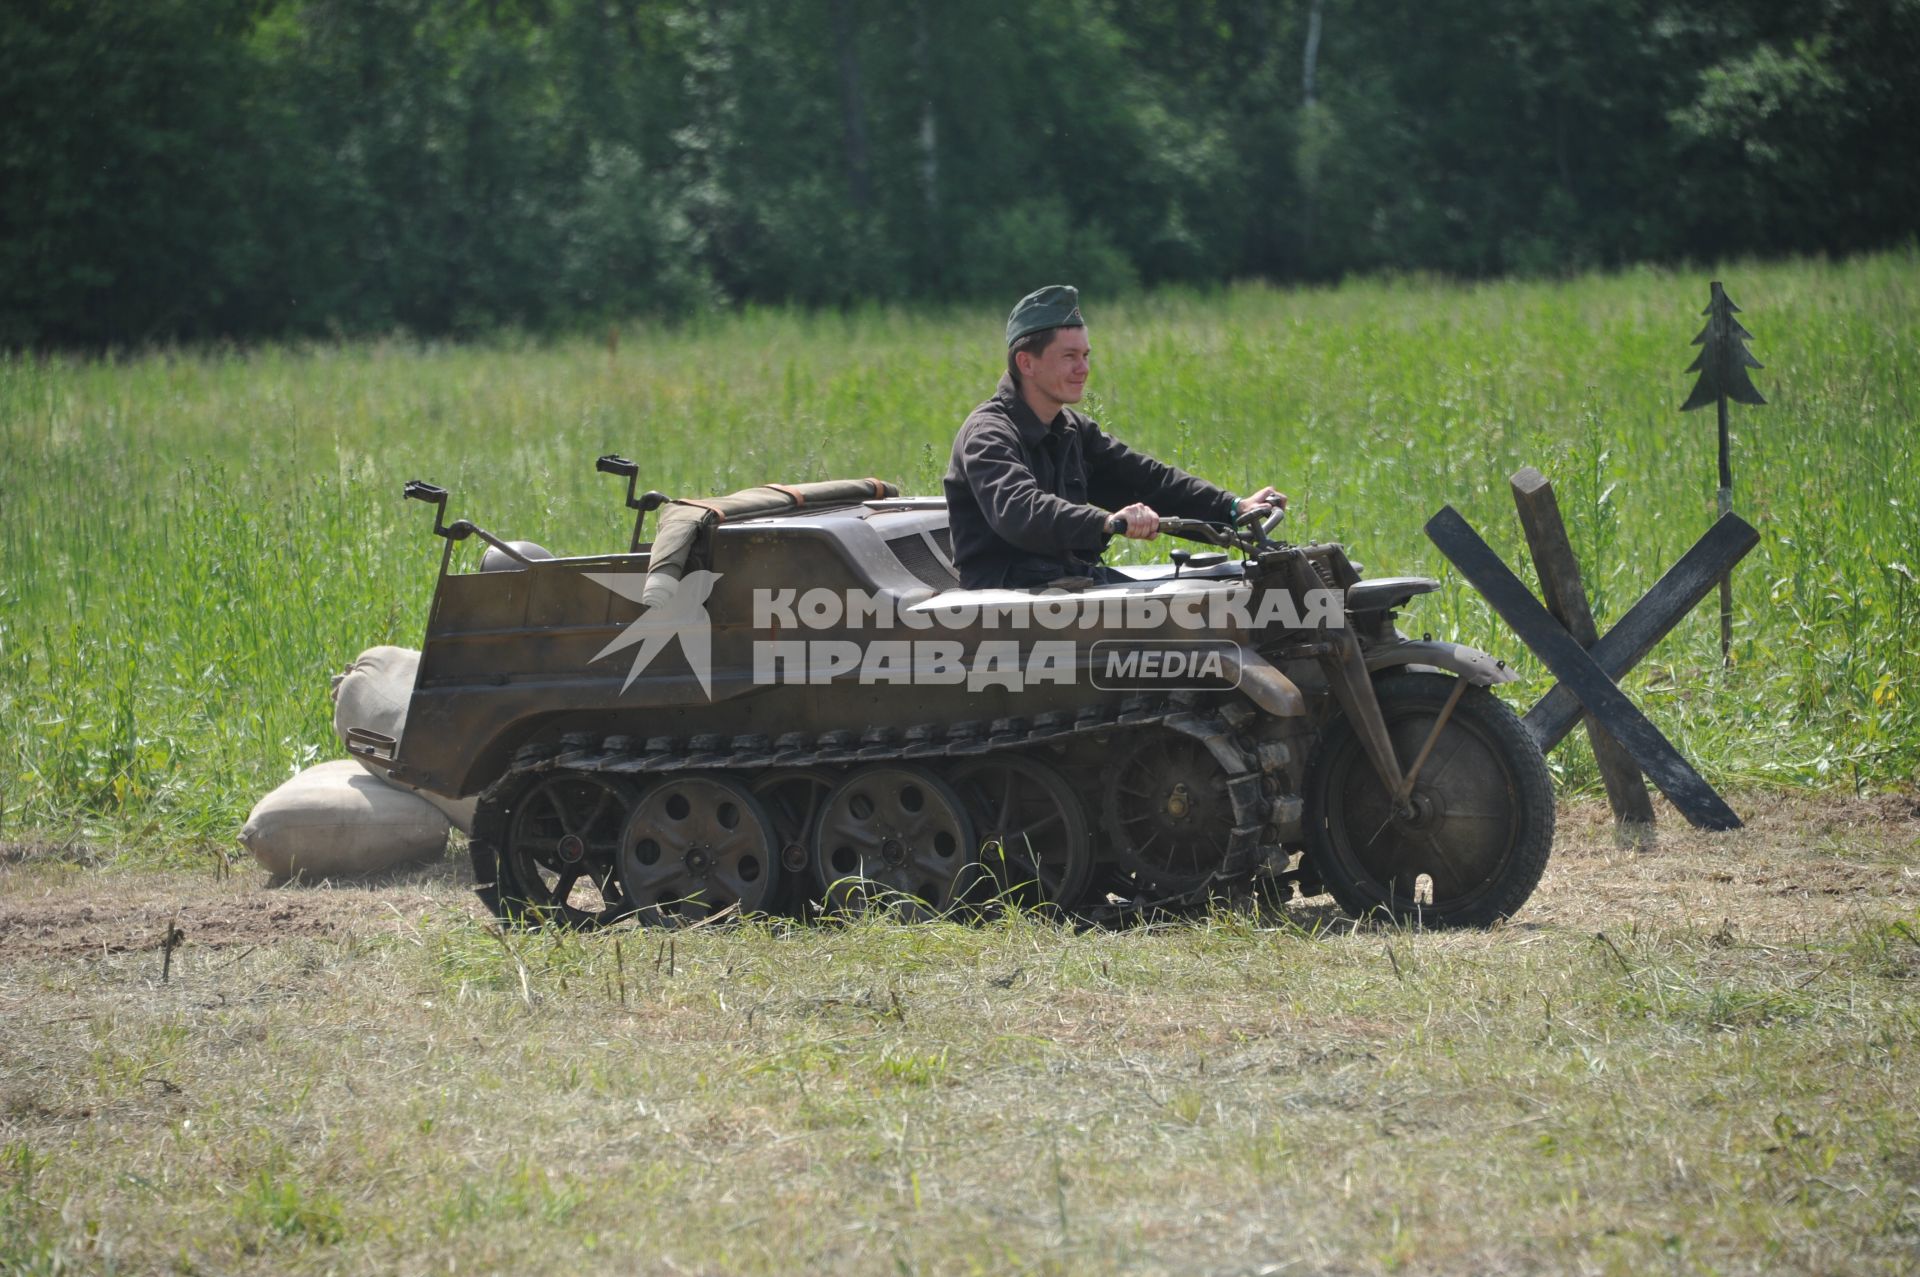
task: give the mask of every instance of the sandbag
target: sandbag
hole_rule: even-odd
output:
[[[443,855],[450,826],[446,816],[420,796],[372,776],[355,760],[334,760],[308,768],[267,795],[253,809],[238,838],[260,863],[278,877],[313,879],[372,874]]]
[[[419,651],[393,646],[377,646],[363,651],[333,683],[334,728],[344,743],[349,728],[365,728],[399,740],[403,732],[420,656]]]
[[[420,652],[395,646],[381,646],[367,649],[334,682],[334,729],[345,747],[350,729],[368,729],[400,742],[403,737],[410,700],[415,683]],[[384,765],[368,760],[356,760],[383,782],[415,794],[440,810],[462,833],[471,833],[477,798],[453,799],[402,785],[390,778]]]

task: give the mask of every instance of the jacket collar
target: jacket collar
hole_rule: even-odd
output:
[[[1051,433],[1054,427],[1066,427],[1072,423],[1067,410],[1063,408],[1053,423],[1043,423],[1026,402],[1009,374],[1003,373],[993,398],[1001,403],[1025,442],[1037,444]]]

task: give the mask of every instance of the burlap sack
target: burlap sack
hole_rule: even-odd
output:
[[[309,879],[370,874],[444,854],[450,822],[439,810],[407,790],[381,782],[353,760],[337,760],[310,767],[268,794],[252,809],[239,840],[275,876]]]
[[[334,728],[345,748],[349,729],[360,728],[378,732],[397,741],[402,739],[420,657],[419,651],[392,646],[381,646],[365,650],[334,683]],[[448,799],[426,791],[409,789],[391,780],[382,765],[361,760],[368,771],[384,782],[414,793],[440,810],[463,833],[471,833],[477,798]]]

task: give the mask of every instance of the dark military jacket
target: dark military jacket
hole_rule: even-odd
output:
[[[1093,575],[1109,537],[1103,528],[1109,511],[1141,501],[1162,515],[1231,522],[1236,498],[1224,490],[1131,449],[1105,433],[1089,418],[1067,407],[1050,423],[1042,423],[1021,397],[1010,376],[1003,376],[994,396],[974,410],[958,432],[944,482],[954,559],[964,588],[1031,588],[1061,577]]]

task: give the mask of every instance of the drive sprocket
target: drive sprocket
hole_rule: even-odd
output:
[[[587,772],[560,771],[537,775],[501,809],[487,813],[489,826],[496,830],[496,886],[491,903],[502,918],[532,921],[558,921],[578,928],[609,922],[624,913],[625,898],[613,866],[620,836],[635,797],[633,786],[618,778]]]
[[[1204,886],[1225,863],[1235,822],[1226,773],[1202,741],[1168,732],[1156,732],[1128,746],[1108,772],[1104,792],[1103,823],[1115,861],[1132,874],[1138,890],[1154,894],[1181,894]]]

